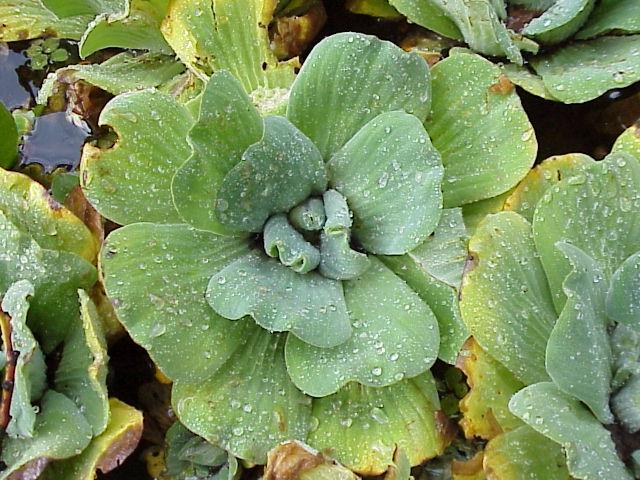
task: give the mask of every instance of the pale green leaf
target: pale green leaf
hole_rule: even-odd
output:
[[[40,404],[40,412],[37,416],[34,435],[31,439],[6,439],[3,443],[0,458],[8,467],[0,473],[0,480],[19,478],[23,468],[33,476],[29,478],[36,478],[49,460],[65,459],[76,455],[86,447],[91,439],[91,428],[73,402],[65,396],[50,389],[44,396]]]
[[[571,478],[567,469],[565,457],[562,449],[559,445],[528,426],[521,426],[516,429],[502,434],[488,443],[484,451],[483,465],[485,470],[490,472],[497,479],[522,479],[567,480]]]
[[[526,66],[522,66],[511,63],[506,64],[501,66],[502,71],[508,78],[512,82],[526,91],[532,94],[547,100],[558,101],[547,89],[542,78],[534,73]]]
[[[288,221],[287,216],[283,214],[276,214],[271,217],[264,226],[263,236],[264,250],[271,258],[279,258],[281,264],[289,267],[298,273],[303,274],[307,273],[315,269],[320,264],[320,251],[310,243],[306,241],[302,234],[295,229]]]
[[[147,349],[159,368],[173,380],[199,381],[215,372],[234,352],[238,343],[250,332],[251,321],[231,322],[215,314],[206,301],[205,294],[210,277],[231,262],[247,252],[248,246],[244,242],[193,229],[185,225],[134,224],[113,231],[107,239],[101,255],[101,268],[106,290],[119,318],[135,342]]]
[[[617,37],[609,36],[587,41],[576,42],[550,53],[532,58],[531,63],[537,74],[542,77],[546,88],[554,97],[565,103],[581,103],[594,99],[609,90],[623,88],[640,80],[640,35]]]
[[[84,147],[81,166],[81,183],[85,194],[92,204],[103,216],[122,225],[139,221],[153,221],[163,223],[178,223],[180,219],[173,205],[171,194],[171,182],[174,172],[190,156],[190,148],[187,142],[187,134],[192,124],[191,116],[185,108],[168,95],[152,91],[144,91],[123,94],[110,101],[101,113],[99,123],[103,126],[111,126],[119,138],[113,147],[103,149],[89,144]]]
[[[381,114],[362,127],[327,163],[330,185],[345,196],[354,215],[353,235],[366,251],[379,254],[402,254],[411,250],[424,241],[434,230],[439,220],[442,203],[441,182],[443,171],[439,153],[434,149],[422,124],[417,118],[404,112],[397,111]]]
[[[315,272],[300,274],[258,251],[254,251],[232,262],[212,277],[207,290],[206,299],[214,310],[223,317],[234,320],[250,315],[258,324],[270,331],[289,331],[306,343],[320,347],[321,352],[328,347],[339,345],[346,341],[351,334],[351,327],[340,282],[326,278]]]
[[[534,429],[562,446],[566,453],[568,470],[572,477],[584,480],[600,480],[605,479],[630,480],[634,478],[617,455],[616,448],[609,432],[579,401],[562,392],[553,383],[543,382],[526,387],[515,395],[510,402],[510,410]]]
[[[623,151],[640,159],[640,125],[632,125],[623,132],[616,140],[612,148],[612,153]]]
[[[548,341],[546,353],[546,368],[553,381],[561,390],[585,403],[603,424],[613,423],[614,419],[609,408],[610,385],[612,378],[612,356],[608,332],[608,323],[605,313],[606,280],[598,263],[589,257],[581,250],[568,243],[558,242],[555,247],[562,252],[572,265],[572,270],[563,282],[563,289],[567,297],[567,301],[555,324]]]
[[[640,3],[636,0],[602,0],[597,4],[595,9],[582,29],[577,33],[576,38],[581,39],[585,39],[608,33],[640,33]]]
[[[332,348],[319,348],[305,343],[293,336],[289,336],[286,349],[287,367],[294,382],[302,391],[314,396],[324,396],[335,392],[350,381],[357,381],[368,386],[383,386],[392,384],[405,377],[413,377],[427,370],[437,358],[439,340],[437,320],[429,308],[414,291],[379,261],[370,256],[372,266],[358,279],[342,282],[345,300],[353,329],[352,335],[346,342]]]
[[[518,214],[511,212],[503,212],[487,216],[479,226],[469,244],[472,262],[463,280],[460,307],[463,319],[472,334],[481,346],[525,384],[548,379],[544,363],[547,341],[556,320],[556,314],[544,271],[536,252],[529,223]]]
[[[608,317],[627,326],[640,333],[640,251],[627,258],[615,272],[611,279],[611,284],[606,299],[606,312]]]
[[[367,387],[351,382],[333,395],[314,400],[313,413],[319,420],[318,427],[310,433],[308,442],[313,447],[320,450],[330,449],[335,458],[357,473],[364,475],[378,475],[384,473],[393,461],[395,449],[400,448],[407,456],[411,465],[417,465],[440,454],[444,449],[446,442],[439,417],[440,406],[434,380],[431,373],[427,372],[412,379],[406,379],[384,388]]]
[[[458,40],[462,40],[462,34],[456,24],[442,7],[442,3],[437,0],[389,0],[389,3],[412,22],[446,37]]]
[[[471,235],[475,232],[478,226],[485,217],[489,214],[497,213],[503,210],[505,202],[514,190],[512,189],[495,197],[489,198],[468,204],[462,206],[463,219],[468,233]]]
[[[640,216],[636,213],[640,207],[640,163],[635,158],[621,152],[612,154],[602,161],[594,163],[582,172],[561,181],[547,191],[538,204],[534,214],[533,227],[534,241],[546,274],[557,312],[561,311],[566,297],[561,289],[562,283],[571,270],[569,262],[555,246],[558,241],[570,243],[598,262],[602,266],[605,277],[609,278],[622,262],[632,254],[640,250]]]
[[[626,430],[630,433],[636,433],[640,428],[640,375],[636,374],[614,395],[611,401],[611,407],[619,423],[623,425]]]
[[[522,30],[522,34],[534,38],[538,41],[547,44],[555,44],[563,41],[570,37],[581,28],[586,21],[593,9],[595,4],[595,0],[557,0],[550,6],[539,16],[531,20]]]
[[[108,359],[106,343],[96,308],[90,298],[83,290],[79,290],[80,308],[80,320],[70,325],[70,330],[66,338],[61,360],[55,373],[55,387],[57,391],[66,395],[74,401],[92,427],[93,436],[100,435],[105,429],[109,420],[109,408],[106,381],[108,370]]]
[[[41,0],[43,5],[60,18],[62,18],[79,15],[87,15],[89,14],[94,16],[103,13],[110,13],[119,11],[125,8],[128,0]]]
[[[316,45],[306,60],[292,87],[286,116],[316,144],[326,161],[365,125],[381,113],[403,110],[423,121],[429,113],[430,103],[429,69],[425,61],[415,53],[408,53],[391,43],[372,36],[355,33],[340,33],[327,38]]]
[[[253,463],[265,463],[268,451],[284,440],[293,439],[304,439],[312,426],[311,411],[311,399],[302,394],[291,382],[284,361],[285,334],[273,334],[255,326],[247,334],[244,341],[236,341],[233,353],[225,364],[221,365],[209,378],[196,383],[176,382],[173,387],[172,402],[177,415],[184,425],[213,444],[220,445],[233,455]]]
[[[275,213],[287,212],[313,194],[320,194],[326,189],[327,181],[324,164],[319,151],[309,139],[284,117],[270,116],[264,119],[264,134],[261,140],[247,149],[242,156],[242,161],[231,168],[224,178],[217,193],[216,216],[222,224],[232,229],[247,232],[260,232],[268,218]]]
[[[94,15],[82,15],[63,18],[59,18],[44,6],[41,0],[0,0],[0,17],[3,21],[0,25],[0,42],[9,42],[37,38],[43,36],[51,36],[61,38],[79,39]]]
[[[195,227],[221,233],[229,232],[216,218],[216,204],[218,191],[226,174],[240,161],[245,150],[251,145],[260,141],[263,135],[263,122],[241,85],[228,71],[218,71],[209,80],[202,95],[198,118],[189,134],[189,142],[193,149],[193,155],[176,172],[172,182],[173,199],[180,216]]]
[[[443,189],[445,207],[453,207],[496,196],[508,190],[526,175],[535,160],[537,148],[537,143],[534,132],[512,84],[501,73],[500,68],[478,55],[467,53],[457,53],[433,66],[433,105],[431,117],[426,123],[427,130],[436,149],[440,152],[445,170]]]
[[[79,45],[80,56],[84,58],[99,50],[111,47],[148,50],[160,53],[169,54],[173,53],[160,31],[160,27],[168,8],[169,0],[127,0],[123,8],[117,12],[103,13],[90,23],[83,35]]]

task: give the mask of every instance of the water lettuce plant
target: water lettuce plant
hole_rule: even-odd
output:
[[[611,154],[600,163],[580,154],[552,157],[533,169],[504,202],[504,211],[485,217],[468,244],[474,260],[463,280],[460,309],[464,320],[477,343],[468,345],[460,359],[473,387],[461,407],[465,417],[462,424],[467,434],[491,439],[485,451],[484,470],[494,472],[497,478],[632,478],[638,455],[626,439],[639,430],[637,380],[640,367],[638,341],[638,294],[640,246],[640,165],[634,128],[620,138]]]
[[[93,265],[98,251],[98,242],[86,226],[68,210],[51,198],[42,186],[22,174],[0,170],[0,279],[3,389],[0,407],[2,478],[48,478],[93,479],[97,468],[105,473],[117,466],[135,447],[142,432],[142,413],[115,399],[109,399],[106,386],[107,356],[101,318],[89,295],[98,275]],[[59,352],[59,361],[51,361],[50,353]]]
[[[503,193],[524,177],[537,151],[535,136],[511,85],[502,81],[499,69],[475,54],[459,53],[430,70],[421,58],[371,36],[349,33],[328,37],[314,48],[290,88],[279,87],[278,102],[266,105],[251,87],[270,85],[270,75],[253,76],[252,62],[238,77],[220,69],[207,82],[196,113],[168,95],[155,91],[127,93],[114,98],[101,114],[100,124],[111,127],[118,138],[112,147],[85,146],[80,176],[85,194],[102,215],[124,226],[108,235],[99,263],[107,291],[125,328],[173,382],[172,403],[181,422],[192,431],[249,463],[265,463],[268,450],[284,440],[301,440],[331,454],[353,470],[371,475],[386,471],[398,444],[414,465],[441,452],[447,440],[430,367],[438,356],[451,363],[467,334],[459,318],[456,297],[466,251],[460,205]],[[479,139],[472,127],[488,133]]]
[[[640,7],[636,0],[617,0],[597,2],[593,0],[479,0],[388,0],[387,9],[379,9],[387,0],[352,1],[355,11],[395,18],[393,7],[408,20],[449,39],[461,41],[475,51],[490,57],[506,58],[510,63],[504,66],[504,71],[512,81],[529,92],[547,99],[567,103],[581,103],[595,98],[608,90],[628,86],[640,79]]]

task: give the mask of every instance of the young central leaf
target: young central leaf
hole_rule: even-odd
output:
[[[268,218],[274,213],[285,213],[306,199],[312,194],[320,194],[326,189],[327,181],[324,165],[319,151],[312,142],[285,118],[276,116],[264,118],[264,135],[261,141],[253,145],[246,150],[241,161],[225,176],[216,205],[216,215],[223,224],[246,232],[260,232]]]

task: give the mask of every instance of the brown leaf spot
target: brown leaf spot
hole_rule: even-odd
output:
[[[297,480],[303,472],[312,469],[325,462],[324,457],[320,454],[309,449],[297,442],[287,442],[277,447],[269,452],[267,464],[263,480]]]
[[[499,77],[497,82],[489,87],[490,92],[499,94],[504,95],[511,93],[515,88],[513,84],[506,75],[502,74]]]

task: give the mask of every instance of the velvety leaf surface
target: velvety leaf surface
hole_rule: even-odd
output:
[[[284,358],[285,334],[273,334],[255,326],[246,335],[246,340],[236,342],[234,353],[208,379],[195,383],[178,382],[174,384],[172,402],[179,418],[189,429],[213,443],[221,446],[235,456],[253,463],[265,463],[268,450],[285,440],[304,439],[311,428],[311,399],[307,397],[292,384],[286,369]]]
[[[356,33],[339,33],[324,40],[316,45],[306,60],[292,87],[287,110],[287,117],[304,133],[311,139],[326,161],[365,125],[381,113],[403,110],[423,121],[429,113],[430,103],[429,69],[425,61],[416,54],[405,52],[393,44],[375,37]]]
[[[640,251],[628,257],[615,272],[611,280],[611,284],[606,299],[606,312],[608,317],[627,326],[640,333]]]
[[[259,325],[270,331],[289,331],[305,343],[320,347],[320,351],[344,343],[350,336],[352,331],[344,295],[340,282],[326,278],[315,272],[300,274],[258,251],[253,251],[231,263],[212,277],[207,289],[206,300],[216,313],[228,319],[237,320],[249,314]]]
[[[466,327],[461,318],[458,303],[458,291],[460,287],[462,273],[467,255],[466,242],[466,233],[460,209],[444,209],[439,224],[433,235],[406,255],[379,257],[385,264],[414,290],[431,309],[438,320],[440,336],[439,358],[450,364],[454,364],[461,347],[469,335]]]
[[[561,445],[565,451],[569,473],[574,477],[586,480],[600,480],[605,478],[625,480],[631,480],[633,477],[619,458],[609,432],[601,424],[579,401],[562,392],[551,382],[542,382],[525,388],[516,394],[510,402],[510,410],[538,432]]]
[[[126,7],[128,0],[78,0],[74,1],[62,0],[41,0],[41,3],[58,17],[63,18],[78,15],[90,14],[95,16],[101,13],[111,13],[120,11]]]
[[[469,244],[469,249],[474,258],[471,268],[464,277],[460,305],[462,316],[470,332],[487,352],[501,363],[525,384],[547,379],[544,360],[547,341],[556,320],[556,315],[543,268],[536,252],[529,223],[518,214],[511,212],[502,212],[488,216],[479,226]]]
[[[268,218],[275,213],[284,213],[308,198],[312,194],[320,194],[326,189],[327,181],[324,164],[319,151],[312,142],[284,117],[269,116],[264,119],[264,134],[261,140],[248,148],[242,156],[242,160],[230,169],[224,178],[217,194],[216,215],[220,222],[233,229],[245,232],[260,232]]]
[[[589,16],[592,11],[595,4],[595,0],[557,0],[538,17],[531,20],[522,31],[524,35],[535,38],[538,41],[548,44],[554,44],[562,42],[574,34],[582,26]]]
[[[548,189],[563,179],[577,175],[594,163],[593,159],[587,155],[578,153],[572,153],[548,158],[534,167],[518,185],[504,203],[504,209],[517,212],[532,223],[535,208]]]
[[[54,462],[45,470],[43,480],[55,480],[59,479],[72,480],[95,480],[97,470],[106,473],[119,466],[135,449],[142,435],[143,423],[143,416],[141,412],[115,398],[110,398],[109,403],[109,410],[110,414],[109,421],[103,433],[92,439],[87,448],[83,450],[81,454],[66,460]]]
[[[623,151],[640,159],[640,126],[636,125],[633,125],[626,129],[616,140],[612,148],[612,153]]]
[[[120,95],[108,103],[100,114],[100,125],[112,127],[119,138],[114,147],[102,149],[89,144],[84,147],[81,166],[81,181],[84,193],[98,211],[110,220],[122,225],[139,221],[152,221],[162,223],[178,223],[180,219],[173,205],[171,194],[171,180],[175,170],[191,155],[186,136],[192,124],[192,120],[187,110],[168,95],[152,91],[144,91]]]
[[[160,31],[160,26],[168,8],[169,0],[127,0],[126,5],[120,11],[102,14],[90,23],[83,35],[79,45],[80,56],[84,58],[101,49],[112,47],[147,50],[167,54],[173,53]]]
[[[481,221],[489,214],[497,213],[503,210],[506,201],[515,189],[512,189],[500,195],[468,204],[462,206],[462,210],[465,226],[469,235],[472,235],[476,230]]]
[[[593,164],[581,174],[563,180],[546,192],[536,209],[533,222],[534,240],[546,273],[557,311],[561,312],[566,297],[560,287],[571,269],[569,262],[555,246],[557,241],[565,241],[580,249],[600,264],[606,277],[610,278],[617,267],[628,257],[640,249],[640,217],[637,213],[640,203],[640,163],[635,158],[623,153],[614,153],[604,160]]]
[[[76,254],[90,262],[95,261],[99,249],[99,245],[83,222],[51,197],[43,186],[23,174],[0,169],[0,211],[21,231],[30,235],[43,249],[59,250]]]
[[[167,15],[162,26],[162,32],[167,41],[182,61],[196,71],[207,76],[220,69],[227,69],[237,78],[248,93],[261,87],[270,88],[288,88],[294,80],[294,68],[300,65],[296,58],[286,62],[278,62],[269,45],[269,37],[267,28],[272,19],[275,1],[247,0],[240,2],[233,0],[174,0],[170,2]]]
[[[13,390],[9,412],[11,418],[6,428],[6,434],[13,438],[29,438],[33,436],[38,407],[31,405],[39,400],[46,386],[46,367],[42,353],[35,338],[26,323],[29,306],[28,297],[33,296],[34,290],[32,285],[26,280],[21,280],[11,285],[4,295],[2,301],[2,311],[8,315],[11,328],[11,340],[13,349],[18,354],[13,383]]]
[[[640,35],[615,37],[603,37],[593,40],[574,43],[550,53],[532,59],[531,63],[537,74],[541,76],[547,89],[559,100],[565,103],[581,103],[595,98],[610,89],[628,86],[640,79]]]
[[[524,177],[535,160],[537,143],[533,129],[523,109],[513,86],[495,65],[478,55],[467,53],[457,53],[435,64],[432,70],[433,105],[430,119],[425,124],[435,148],[440,152],[445,170],[443,189],[445,207],[454,207],[495,196],[506,191]]]
[[[228,232],[228,228],[222,225],[216,215],[216,207],[218,191],[226,174],[242,159],[242,155],[249,146],[260,141],[263,135],[263,121],[239,82],[228,71],[218,71],[209,80],[203,93],[198,118],[189,134],[189,142],[193,149],[193,155],[176,171],[172,184],[173,198],[177,209],[183,219],[198,228],[223,233]]]
[[[3,443],[0,458],[8,467],[0,473],[0,480],[10,479],[14,475],[18,476],[22,467],[27,468],[31,466],[30,471],[35,471],[37,476],[46,465],[49,460],[63,459],[76,455],[86,447],[91,439],[91,428],[73,402],[65,396],[50,389],[44,396],[40,404],[40,412],[37,417],[34,436],[28,439],[16,439],[8,438]],[[28,465],[33,461],[35,465]]]
[[[193,229],[185,225],[134,224],[114,231],[107,239],[101,255],[101,268],[106,290],[115,307],[118,317],[134,340],[146,349],[162,371],[172,379],[197,382],[209,376],[225,363],[250,331],[252,321],[231,322],[217,315],[206,302],[205,293],[211,276],[247,252],[248,246],[244,242]]]
[[[2,137],[0,137],[0,167],[5,168],[11,168],[17,159],[18,153],[18,146],[19,138],[16,125],[12,115],[2,102],[0,102],[0,129],[3,133]]]
[[[57,391],[66,395],[74,401],[92,427],[93,436],[100,435],[105,429],[109,420],[109,408],[106,381],[108,370],[108,359],[106,342],[101,328],[100,321],[94,304],[83,290],[79,290],[80,308],[80,321],[71,324],[71,328],[66,338],[61,360],[55,373],[55,387]]]
[[[157,87],[183,72],[185,67],[170,56],[156,53],[144,53],[137,55],[130,52],[122,52],[100,63],[74,65],[57,70],[53,76],[48,77],[38,95],[38,103],[45,104],[51,89],[55,86],[55,82],[59,81],[72,83],[81,80],[96,86],[114,95],[148,88]],[[52,86],[47,92],[48,85]]]
[[[484,452],[484,469],[491,474],[492,478],[505,480],[530,478],[550,480],[567,480],[571,478],[567,469],[564,452],[559,445],[528,426],[521,426],[516,429],[502,434],[488,443]]]
[[[554,382],[561,390],[585,403],[603,424],[613,423],[614,419],[609,408],[609,401],[613,362],[608,331],[608,321],[605,315],[606,278],[597,262],[592,259],[579,249],[567,243],[558,242],[556,246],[566,257],[574,268],[563,282],[563,290],[567,297],[567,301],[552,331],[547,345],[546,358],[547,371]]]
[[[510,63],[502,65],[501,69],[511,82],[532,94],[547,100],[558,101],[547,89],[542,78],[534,73],[526,66],[522,66]]]
[[[333,348],[320,348],[307,344],[292,336],[288,337],[286,351],[287,367],[294,382],[302,391],[314,396],[323,396],[336,392],[340,387],[353,380],[369,386],[385,386],[398,381],[404,377],[413,377],[427,370],[437,358],[439,340],[437,320],[429,308],[416,293],[379,261],[372,257],[372,266],[358,279],[342,282],[346,304],[349,312],[353,333],[347,341]]]
[[[398,448],[405,452],[412,465],[416,465],[441,453],[446,445],[445,426],[438,411],[440,407],[434,381],[431,373],[427,372],[417,377],[401,381],[387,387],[376,388],[350,383],[333,395],[313,401],[313,415],[319,419],[318,427],[309,434],[309,445],[320,450],[329,449],[335,458],[357,473],[365,475],[377,475],[383,473],[393,461],[394,451]]]
[[[482,349],[474,339],[470,339],[460,353],[457,364],[464,372],[471,391],[460,401],[460,410],[463,415],[460,424],[467,438],[478,437],[489,440],[495,437],[504,431],[512,430],[522,425],[521,421],[509,411],[508,404],[512,396],[524,386],[514,375]]]
[[[459,28],[454,21],[450,19],[447,11],[442,8],[442,4],[436,0],[389,0],[390,4],[395,7],[397,11],[401,13],[411,21],[423,27],[436,32],[446,37],[460,40],[463,38]]]
[[[0,41],[7,42],[37,38],[45,34],[61,38],[79,39],[93,16],[89,15],[83,15],[64,18],[59,18],[44,6],[40,0],[0,0],[0,18],[4,19],[0,27]]]
[[[29,327],[39,339],[43,352],[48,353],[64,340],[68,328],[79,315],[77,293],[77,288],[90,288],[97,279],[95,268],[83,258],[69,252],[42,249],[27,234],[23,233],[0,211],[0,291],[6,291],[12,283],[22,280],[27,280],[34,286],[34,294],[31,304],[28,323]]]
[[[577,33],[576,38],[581,39],[585,39],[612,32],[619,33],[640,33],[640,3],[634,0],[603,0],[596,5],[595,9],[582,29]]]
[[[442,203],[441,183],[443,172],[439,153],[434,149],[422,124],[417,118],[404,112],[397,111],[381,114],[362,127],[327,163],[330,184],[348,199],[349,206],[354,215],[353,235],[368,252],[380,254],[403,254],[419,245],[435,228],[439,220]]]

